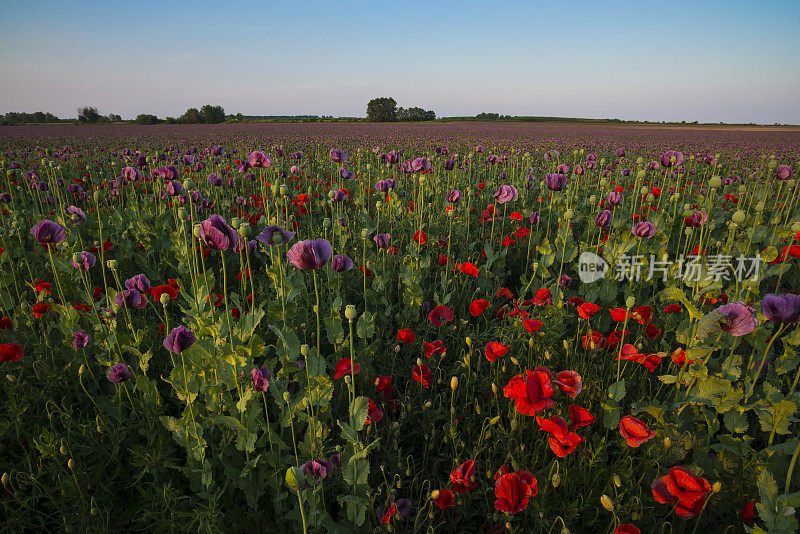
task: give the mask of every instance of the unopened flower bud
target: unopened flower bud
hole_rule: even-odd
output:
[[[622,484],[620,477],[616,474],[614,474],[612,478],[614,485],[618,488],[620,488]]]
[[[165,306],[169,303],[170,299],[169,295],[166,293],[162,293],[159,298],[160,303],[164,306]]]
[[[74,470],[75,464],[72,458],[70,458],[67,463],[68,467],[70,470]]]
[[[607,511],[612,512],[614,511],[614,506],[613,502],[610,497],[605,494],[601,496],[600,500],[601,504]]]
[[[712,485],[712,489],[713,493],[718,493],[721,491],[722,487],[721,483],[718,481]]]
[[[635,304],[635,298],[632,296],[630,296],[625,300],[627,309],[632,309]]]
[[[561,475],[558,473],[554,473],[551,478],[551,483],[554,488],[556,488],[560,485],[561,481]]]
[[[455,391],[457,389],[458,385],[458,377],[456,376],[452,376],[450,384],[451,390]]]
[[[665,449],[669,449],[671,446],[671,440],[669,437],[665,437],[663,440],[663,445]]]
[[[118,265],[117,260],[111,259],[107,260],[106,264],[109,269],[113,271],[117,269]]]

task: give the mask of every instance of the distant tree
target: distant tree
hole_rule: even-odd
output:
[[[218,105],[216,106],[212,106],[207,104],[203,106],[200,110],[201,119],[203,123],[211,124],[215,124],[224,122],[226,117],[223,107]]]
[[[488,113],[484,112],[476,115],[476,119],[481,121],[485,121],[498,120],[499,116],[499,114],[495,113]]]
[[[195,108],[190,108],[180,117],[179,121],[186,124],[196,124],[202,122],[202,116],[199,110]]]
[[[78,115],[78,122],[85,124],[97,123],[101,117],[97,109],[94,107],[85,106],[77,109]]]
[[[173,117],[166,117],[164,121],[165,124],[176,124],[179,122],[178,119],[177,119]]]
[[[417,122],[421,121],[434,120],[436,116],[434,111],[427,111],[418,107],[413,107],[406,109],[401,107],[397,111],[397,121],[410,121]]]
[[[122,120],[121,116],[117,114],[107,114],[107,119],[111,122],[121,122]]]
[[[380,97],[369,100],[367,107],[367,120],[371,122],[393,122],[397,120],[397,116],[396,101],[390,97]]]
[[[150,125],[159,124],[161,121],[155,115],[149,114],[139,114],[134,121],[135,124],[140,125]]]

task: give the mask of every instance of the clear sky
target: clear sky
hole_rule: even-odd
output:
[[[314,0],[277,1],[66,1],[0,0],[0,112],[40,110],[75,118],[77,106],[89,105],[130,118],[142,112],[172,117],[207,103],[223,105],[227,113],[251,115],[307,114],[364,117],[368,99],[379,96],[394,96],[399,106],[432,109],[440,116],[471,115],[484,111],[504,114],[714,122],[800,123],[800,0],[590,1],[365,1],[329,2]]]

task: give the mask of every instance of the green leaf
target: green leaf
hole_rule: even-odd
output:
[[[762,406],[756,409],[762,430],[766,432],[772,432],[774,430],[777,434],[784,435],[789,434],[789,425],[796,420],[793,416],[797,409],[797,405],[790,400],[784,399],[766,408]]]
[[[342,474],[345,481],[349,486],[354,487],[367,484],[370,467],[369,461],[366,459],[359,459],[352,462],[348,462],[342,466]]]
[[[240,413],[244,413],[246,410],[248,401],[252,398],[253,394],[253,389],[249,388],[242,393],[240,400],[237,403],[237,408]]]
[[[350,408],[350,425],[357,431],[362,430],[368,417],[368,413],[369,399],[365,397],[357,397],[353,402]]]
[[[749,427],[746,414],[734,409],[725,413],[724,418],[724,422],[726,429],[732,433],[745,433]]]
[[[623,378],[613,384],[608,388],[607,392],[609,397],[616,402],[619,402],[625,397],[626,393],[625,379]]]
[[[358,320],[357,325],[356,331],[359,338],[364,339],[369,339],[375,334],[374,314],[365,311]]]
[[[242,431],[246,430],[243,424],[237,419],[231,416],[224,415],[212,413],[206,414],[206,418],[211,420],[224,426],[232,430],[238,431]]]
[[[330,344],[335,346],[339,345],[344,341],[345,335],[344,329],[340,313],[336,312],[333,317],[325,317],[324,322],[327,338]]]
[[[775,360],[775,370],[778,375],[781,375],[793,371],[800,363],[800,356],[797,351],[791,348],[788,344],[784,344],[784,353]],[[800,331],[800,329],[796,330]]]

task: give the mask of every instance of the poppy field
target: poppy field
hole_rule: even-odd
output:
[[[797,180],[800,132],[789,130],[656,129],[569,125],[458,124],[7,127],[0,131],[0,520],[10,532],[242,532],[597,532],[602,533],[797,532],[800,501],[800,389],[800,201]]]

